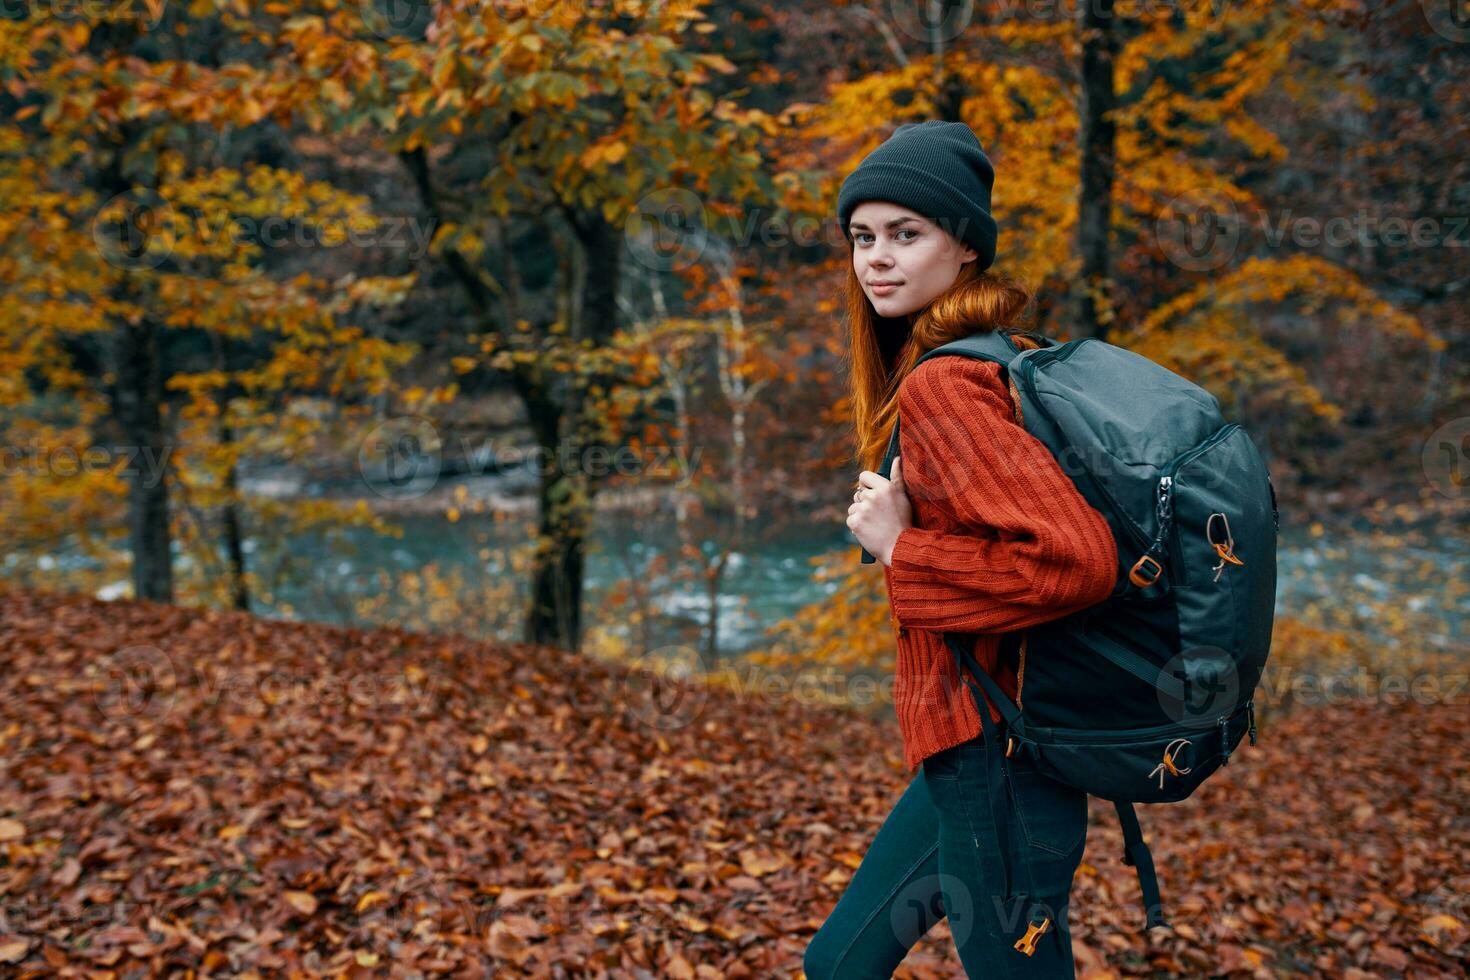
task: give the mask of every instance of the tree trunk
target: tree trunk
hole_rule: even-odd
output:
[[[237,467],[231,462],[225,475],[225,487],[228,495],[223,510],[223,525],[230,580],[230,588],[233,609],[249,612],[250,608],[250,596],[245,576],[246,568],[239,511]],[[221,441],[228,446],[234,443],[233,428],[224,423],[221,428]]]
[[[222,515],[232,608],[246,612],[250,611],[250,597],[245,576],[246,570],[240,509],[237,465],[231,461],[224,475],[226,498]],[[221,444],[228,449],[235,444],[234,429],[228,420],[229,402],[241,393],[239,384],[231,379],[218,393],[219,425],[218,436]],[[216,371],[226,374],[231,367],[225,338],[214,332],[212,339]]]
[[[129,537],[132,556],[132,580],[134,597],[167,602],[173,601],[170,522],[167,468],[169,453],[162,420],[162,368],[155,323],[145,315],[137,325],[120,324],[114,338],[116,381],[114,411],[123,433],[122,453],[132,460],[128,468],[129,494]]]
[[[1117,42],[1112,0],[1097,0],[1079,5],[1082,58],[1079,116],[1080,188],[1077,243],[1082,266],[1075,294],[1077,336],[1106,338],[1112,314],[1108,294],[1110,286],[1110,220],[1115,163],[1115,125],[1107,115],[1115,106],[1114,63]]]
[[[530,603],[525,621],[524,640],[528,643],[548,645],[573,652],[580,651],[581,627],[581,594],[585,556],[585,540],[590,522],[591,507],[584,474],[576,464],[577,456],[560,437],[561,423],[566,406],[556,402],[545,392],[523,392],[530,413],[530,423],[547,463],[540,482],[538,497],[539,508],[538,549],[534,557]]]
[[[617,380],[595,373],[559,378],[564,395],[554,399],[545,391],[522,391],[532,415],[532,427],[550,461],[540,485],[540,547],[535,558],[531,604],[524,634],[527,642],[552,645],[580,653],[582,634],[581,606],[586,540],[593,524],[594,502],[601,475],[592,464],[611,458],[602,420],[589,414],[588,387],[597,386],[609,391]],[[574,233],[579,251],[572,287],[575,293],[569,309],[568,335],[573,341],[590,340],[595,349],[608,345],[617,329],[617,292],[620,263],[620,230],[609,225],[598,212],[567,208],[564,213]],[[561,432],[563,419],[568,431]]]
[[[145,313],[134,321],[118,319],[109,339],[114,381],[109,391],[112,413],[122,433],[118,452],[128,461],[129,528],[133,593],[138,598],[169,602],[173,600],[170,515],[167,471],[170,448],[166,441],[162,412],[165,374],[157,322]],[[136,135],[131,128],[120,129],[113,155],[95,175],[95,184],[104,202],[132,190],[132,184],[123,171],[123,157]],[[117,234],[113,260],[126,263],[141,255],[136,228],[99,229],[99,233]],[[120,301],[134,301],[135,283],[125,272],[110,292]]]
[[[589,472],[589,449],[606,447],[602,434],[602,420],[587,417],[587,388],[595,384],[608,391],[617,380],[598,375],[547,377],[539,367],[519,367],[511,378],[527,409],[530,425],[548,463],[538,490],[540,518],[529,605],[523,632],[524,642],[548,645],[574,652],[581,650],[581,606],[586,538],[591,527],[598,474]],[[621,231],[610,227],[596,208],[586,211],[565,205],[558,211],[566,218],[581,253],[559,266],[563,291],[556,306],[572,341],[591,340],[594,348],[604,347],[616,333]],[[495,331],[495,298],[471,261],[452,247],[444,250],[447,267],[464,288],[483,330]],[[400,153],[435,224],[445,221],[422,147]],[[519,311],[511,307],[508,321],[519,319]]]

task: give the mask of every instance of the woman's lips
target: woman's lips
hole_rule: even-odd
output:
[[[902,283],[895,283],[893,284],[887,284],[875,285],[871,287],[873,294],[879,296],[886,296],[900,288]]]

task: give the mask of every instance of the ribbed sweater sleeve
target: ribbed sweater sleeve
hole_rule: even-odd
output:
[[[892,613],[901,628],[989,633],[1009,632],[1050,621],[1104,600],[1112,591],[1119,571],[1116,544],[1104,517],[1087,502],[1045,446],[1015,421],[1013,404],[996,364],[959,357],[943,357],[924,362],[904,379],[899,393],[901,473],[915,510],[941,515],[946,528],[906,528],[897,539],[886,578]]]

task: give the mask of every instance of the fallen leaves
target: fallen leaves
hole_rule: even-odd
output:
[[[891,726],[833,710],[710,690],[689,725],[652,729],[655,696],[608,664],[536,647],[509,648],[456,638],[270,622],[247,616],[15,591],[0,593],[0,666],[28,682],[0,693],[7,768],[0,803],[0,958],[8,973],[359,975],[385,970],[426,975],[795,978],[807,942],[842,894],[906,781]],[[1467,960],[1470,848],[1465,711],[1412,701],[1399,705],[1344,703],[1263,720],[1258,747],[1246,747],[1189,802],[1141,809],[1172,926],[1144,933],[1135,872],[1120,862],[1121,838],[1110,804],[1093,800],[1087,855],[1075,881],[1070,917],[1079,978],[1158,975],[1261,977],[1295,974],[1353,977],[1460,975]],[[96,698],[80,680],[120,645],[157,647],[173,665],[168,697]],[[250,684],[323,675],[415,677],[415,697],[379,701],[252,698]],[[959,966],[943,922],[912,949],[897,977],[955,977]]]
[[[775,853],[753,849],[746,849],[739,852],[739,860],[744,871],[751,876],[757,878],[782,870],[792,864],[791,859],[783,853]]]

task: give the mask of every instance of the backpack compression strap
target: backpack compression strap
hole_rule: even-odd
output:
[[[1156,873],[1149,848],[1144,840],[1133,803],[1126,801],[1113,801],[1123,831],[1125,847],[1123,861],[1136,867],[1145,908],[1147,928],[1168,924],[1163,915]]]
[[[1020,911],[1027,916],[1026,933],[1012,944],[1014,949],[1028,956],[1033,955],[1037,938],[1052,926],[1051,919],[1045,905],[1036,902],[1037,892],[1030,863],[1023,856],[1020,862],[1025,886],[1018,891],[1012,879],[1007,815],[1004,809],[1011,796],[1011,780],[999,727],[992,719],[980,691],[961,669],[960,676],[970,688],[980,714],[986,763],[987,794],[992,823],[995,831],[1001,877],[1000,899],[1004,905],[1010,905],[1015,898],[1021,899]],[[956,640],[953,634],[945,634],[945,640],[962,664],[967,659],[974,665],[973,657]],[[1002,697],[1000,702],[1014,712],[1015,707]],[[1002,707],[1003,719],[1011,715]],[[981,670],[975,676],[985,676]]]
[[[1139,881],[1146,918],[1146,928],[1168,924],[1163,914],[1157,875],[1149,848],[1142,835],[1141,827],[1132,802],[1114,800],[1114,804],[1124,836],[1123,863],[1135,867]],[[990,716],[983,697],[964,671],[964,666],[979,681],[1010,727],[1014,727],[1020,716],[1020,711],[953,633],[944,633],[945,639],[960,667],[960,677],[970,688],[985,727],[987,740],[992,740]],[[1004,823],[998,820],[998,827]]]

